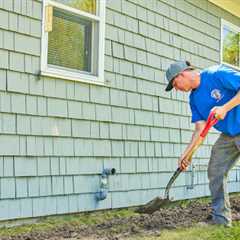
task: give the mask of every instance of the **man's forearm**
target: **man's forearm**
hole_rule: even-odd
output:
[[[240,90],[232,99],[222,106],[226,109],[227,112],[234,108],[236,106],[240,104]]]
[[[191,141],[186,148],[182,155],[183,156],[187,156],[192,149],[196,144],[199,138],[199,137],[201,130],[195,130],[192,135],[192,137]]]
[[[197,148],[201,143],[203,139],[201,137],[200,139],[200,134],[203,129],[204,129],[205,125],[205,121],[199,121],[195,123],[195,130],[192,135],[192,138],[190,142],[181,156],[178,161],[178,166],[182,169],[186,169],[186,167],[190,164],[193,153],[195,152]]]

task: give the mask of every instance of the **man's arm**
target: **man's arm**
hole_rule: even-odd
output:
[[[238,91],[236,95],[230,100],[222,106],[216,107],[215,107],[210,111],[214,111],[216,115],[217,118],[222,120],[223,119],[224,119],[228,111],[229,111],[235,107],[236,106],[240,104],[240,91]]]
[[[199,136],[201,132],[205,126],[205,121],[199,121],[195,123],[195,129],[192,135],[192,137],[191,142],[190,142],[181,156],[178,162],[178,166],[185,170],[189,164],[189,160],[191,159],[186,158],[193,147],[196,143],[199,138]]]

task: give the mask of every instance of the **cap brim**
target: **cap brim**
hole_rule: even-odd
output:
[[[173,85],[172,84],[173,80],[171,80],[168,84],[166,88],[165,87],[165,91],[171,91],[173,89]]]

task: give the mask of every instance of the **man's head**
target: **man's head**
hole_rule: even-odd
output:
[[[195,72],[193,71],[194,69],[188,61],[178,61],[176,62],[171,64],[167,70],[166,73],[166,77],[169,83],[165,90],[168,91],[172,90],[172,88],[176,88],[174,89],[178,90],[187,92],[195,88],[195,84],[196,85],[194,81],[195,79]]]

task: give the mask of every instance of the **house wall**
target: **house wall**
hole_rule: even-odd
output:
[[[188,96],[174,91],[166,94],[165,89],[164,71],[171,62],[178,59],[188,59],[199,69],[218,63],[220,54],[220,17],[239,25],[240,19],[204,0],[108,0],[106,12],[105,55],[105,85],[101,86],[90,84],[40,76],[40,53],[42,10],[42,0],[0,0],[0,163],[0,220],[31,217],[101,209],[125,207],[141,204],[162,193],[166,184],[176,167],[177,159],[190,139],[193,127],[190,121],[190,113],[188,105]],[[195,155],[194,188],[190,189],[191,183],[191,171],[181,174],[170,193],[176,199],[182,199],[209,195],[207,181],[206,166],[208,162],[211,146],[218,135],[216,131],[211,131],[204,144]],[[109,179],[110,191],[105,201],[96,202],[95,193],[99,188],[99,175],[105,167],[114,167],[118,173]],[[230,191],[239,191],[239,182],[240,176],[238,170],[233,170],[230,175]]]

